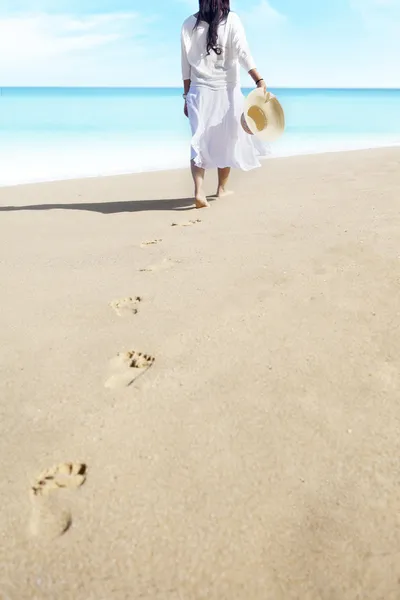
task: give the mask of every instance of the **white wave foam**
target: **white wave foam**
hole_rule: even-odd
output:
[[[110,142],[78,138],[65,141],[61,139],[56,143],[43,143],[39,146],[33,141],[5,144],[0,150],[0,186],[10,186],[29,183],[124,174],[139,172],[177,169],[186,167],[189,160],[189,144],[188,140],[167,142],[156,144],[143,141],[134,143],[120,142]],[[343,138],[305,138],[287,135],[279,142],[273,146],[270,158],[278,157],[346,151],[400,145],[400,140],[388,137],[347,139]]]

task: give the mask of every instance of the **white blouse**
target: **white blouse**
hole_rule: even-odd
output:
[[[195,29],[196,17],[192,15],[183,24],[181,35],[182,59],[182,76],[184,80],[190,79],[196,86],[205,86],[216,89],[239,85],[240,81],[240,66],[249,71],[256,68],[248,46],[244,29],[240,19],[237,14],[230,12],[226,21],[220,24],[218,32],[218,46],[222,48],[222,54],[218,55],[212,50],[207,56],[207,37],[209,26],[206,22],[200,22],[199,27]]]

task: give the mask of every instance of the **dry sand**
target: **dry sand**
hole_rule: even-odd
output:
[[[14,600],[291,600],[398,600],[400,596],[400,148],[273,160],[254,173],[234,175],[236,195],[214,203],[204,211],[192,211],[190,175],[179,171],[26,186],[0,190],[1,297],[0,398],[1,513],[0,598]]]

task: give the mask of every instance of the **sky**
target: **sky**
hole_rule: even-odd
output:
[[[180,31],[183,20],[198,9],[197,0],[0,0],[0,86],[181,86],[180,61]],[[231,0],[231,7],[242,17],[250,45],[257,64],[269,87],[393,87],[400,88],[400,0]],[[243,73],[243,84],[250,83],[248,76]]]

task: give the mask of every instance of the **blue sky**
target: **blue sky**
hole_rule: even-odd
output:
[[[179,36],[182,20],[197,9],[197,0],[0,0],[0,85],[65,85],[180,86],[180,62]],[[239,13],[245,24],[250,44],[260,70],[271,87],[400,87],[400,0],[232,0],[232,8]]]

